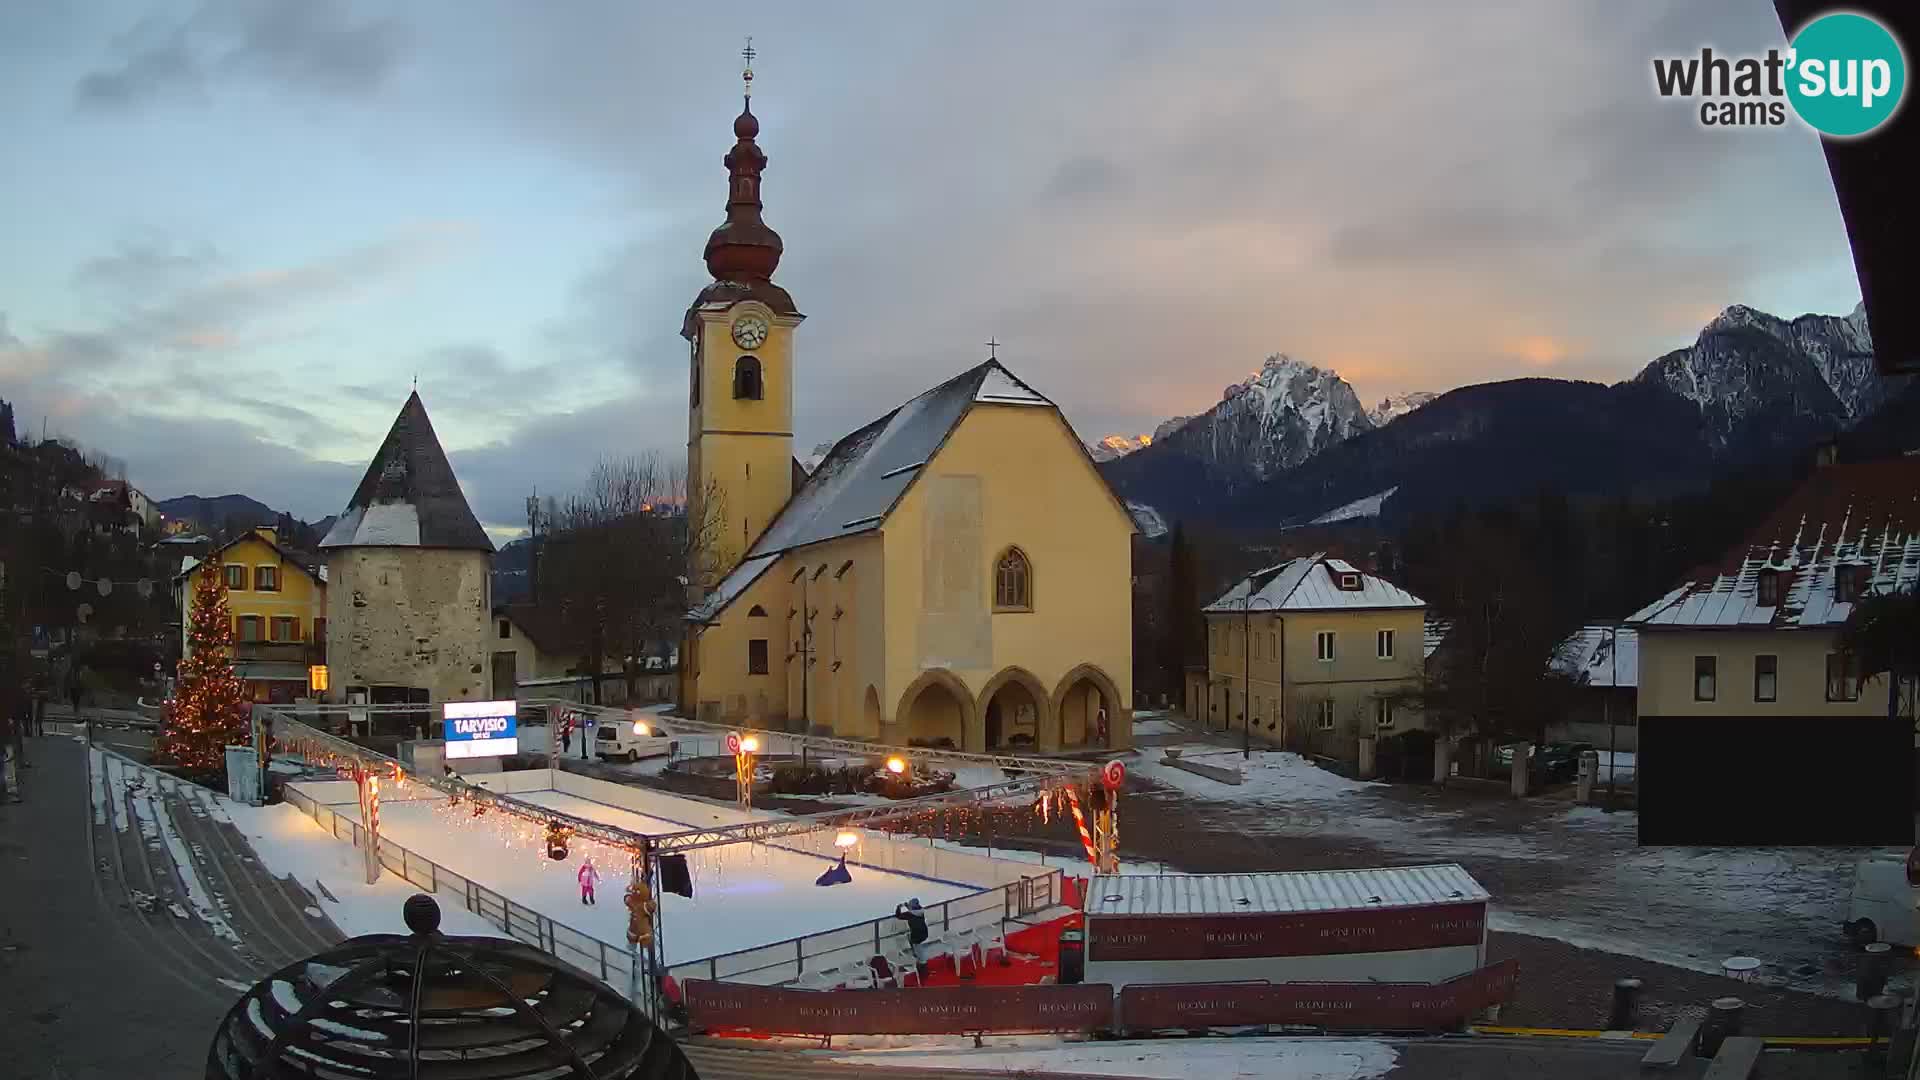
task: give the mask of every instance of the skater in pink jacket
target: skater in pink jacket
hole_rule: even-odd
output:
[[[581,892],[581,900],[584,905],[596,905],[595,886],[600,876],[591,858],[586,858],[583,862],[577,874],[577,878]]]

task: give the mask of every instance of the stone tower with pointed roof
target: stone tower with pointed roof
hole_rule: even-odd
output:
[[[492,544],[467,503],[417,392],[410,395],[339,519],[320,544],[328,570],[327,656],[330,669],[328,699],[335,702],[424,703],[484,699],[488,691],[486,632],[489,624]]]

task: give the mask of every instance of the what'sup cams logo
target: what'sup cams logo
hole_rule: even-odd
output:
[[[1866,135],[1883,126],[1899,109],[1906,89],[1907,59],[1896,37],[1875,19],[1855,13],[1831,13],[1808,22],[1791,39],[1787,50],[1770,49],[1762,56],[1721,56],[1704,47],[1697,56],[1654,58],[1654,82],[1660,97],[1697,99],[1700,123],[1710,127],[1774,127],[1786,125],[1789,111],[1824,136],[1844,138]]]

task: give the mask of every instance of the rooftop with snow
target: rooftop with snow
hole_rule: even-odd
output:
[[[1856,601],[1874,593],[1910,590],[1920,586],[1920,458],[1904,458],[1820,467],[1743,542],[1727,553],[1718,566],[1704,568],[1626,620],[1641,628],[1835,628],[1847,622]]]
[[[1302,611],[1352,609],[1421,609],[1427,602],[1385,579],[1320,552],[1261,570],[1243,578],[1202,611],[1213,614],[1253,611]]]

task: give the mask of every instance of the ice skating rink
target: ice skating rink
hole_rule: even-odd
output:
[[[952,883],[851,865],[852,883],[823,887],[813,884],[834,860],[753,842],[697,850],[688,856],[695,896],[661,895],[663,960],[671,965],[838,928],[892,914],[897,905],[912,897],[929,906],[980,891],[981,886]],[[539,826],[497,811],[475,820],[465,807],[451,807],[442,799],[381,802],[381,835],[546,917],[612,944],[625,944],[628,915],[623,901],[631,863],[624,852],[575,836],[564,862],[546,858]],[[515,799],[651,836],[681,831],[690,826],[549,790],[514,794]],[[602,874],[595,906],[581,904],[576,874],[587,856]],[[690,824],[707,820],[703,804],[688,802]],[[355,804],[333,805],[336,813],[358,820]]]

